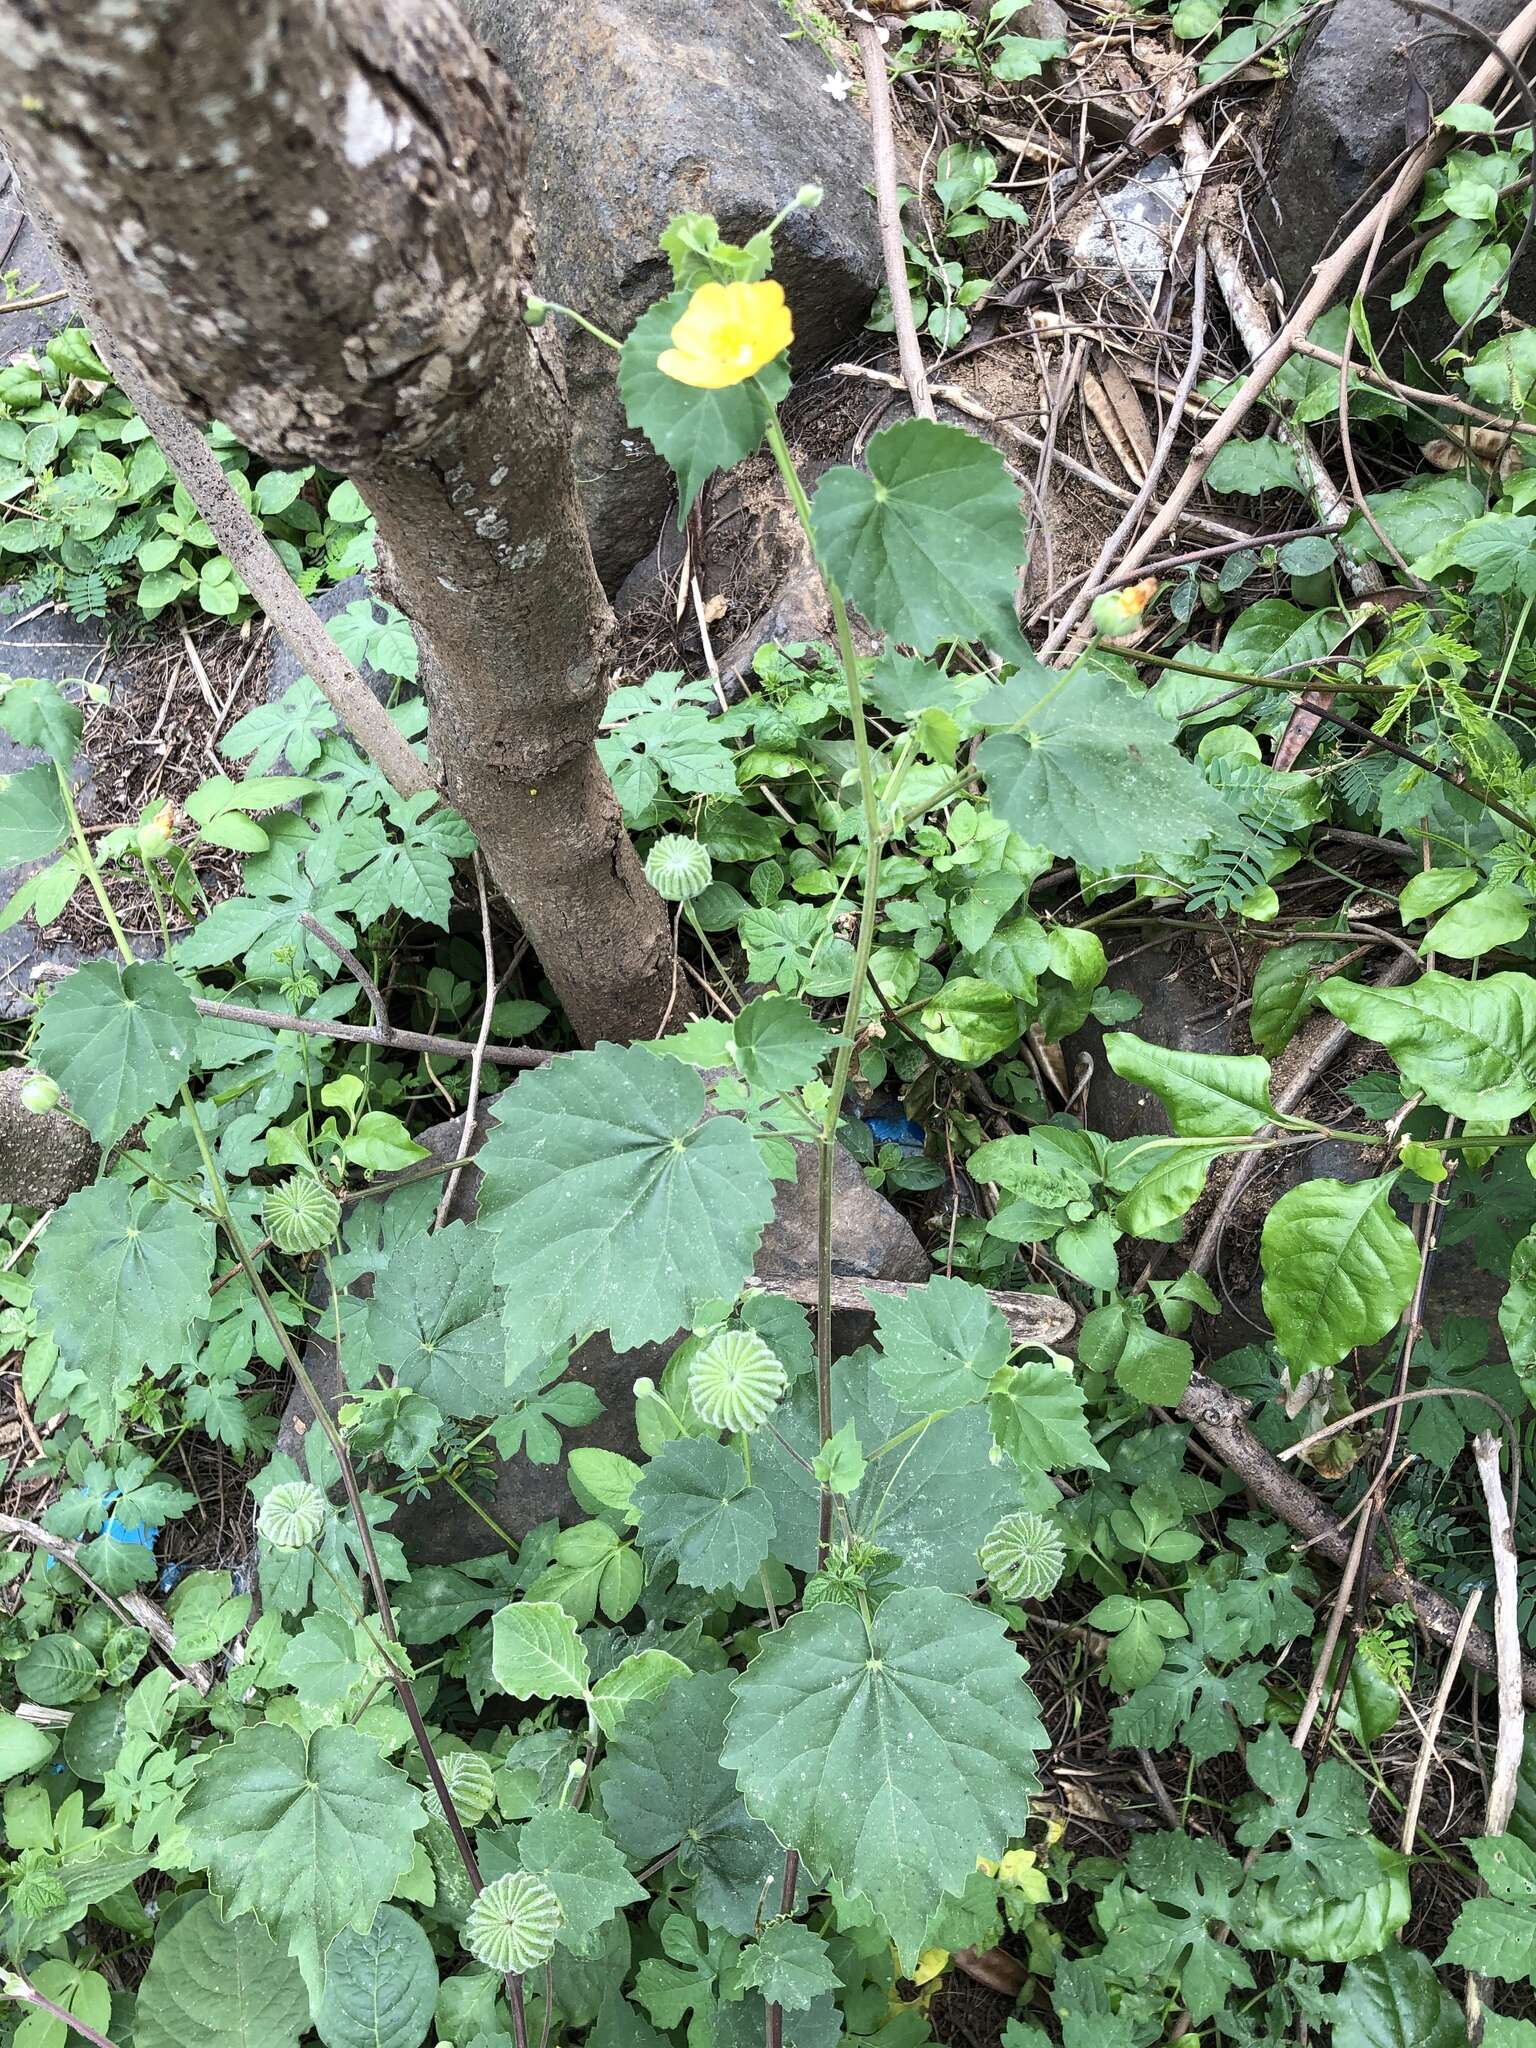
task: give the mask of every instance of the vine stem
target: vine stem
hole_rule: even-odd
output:
[[[206,1178],[213,1213],[336,1459],[387,1645],[385,1657],[390,1679],[466,1873],[477,1896],[484,1886],[475,1851],[454,1803],[409,1678],[393,1652],[400,1643],[385,1582],[355,1472],[345,1440],[302,1359],[265,1286],[231,1208],[221,1174],[208,1143],[189,1084],[183,1083],[179,1091]],[[83,830],[67,773],[56,765],[59,785],[82,867],[126,965],[137,965],[137,958],[111,904],[105,885]],[[518,2048],[527,2048],[521,1976],[508,1973],[505,1980]],[[54,2007],[54,2014],[98,2042],[102,2039]]]
[[[16,1973],[7,1972],[0,1990],[5,1997],[48,2014],[51,2018],[84,2038],[98,2048],[117,2048],[111,2040],[36,1989],[27,1979]]]
[[[859,673],[859,661],[844,599],[821,559],[814,535],[810,504],[788,448],[776,412],[770,406],[765,439],[809,545],[830,607],[847,694],[864,825],[865,867],[852,976],[833,1074],[817,1140],[818,1176],[817,1345],[818,1429],[823,1447],[833,1434],[832,1371],[832,1243],[836,1135],[849,1080],[876,922],[883,841]],[[820,1488],[817,1557],[819,1569],[825,1566],[830,1546],[833,1508],[831,1488]],[[798,1852],[787,1851],[780,1905],[781,1914],[793,1913],[799,1870]],[[782,2048],[783,2008],[772,2001],[766,2005],[765,2048]]]

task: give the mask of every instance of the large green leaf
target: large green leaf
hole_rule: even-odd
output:
[[[1352,1348],[1373,1343],[1389,1332],[1409,1302],[1419,1274],[1420,1254],[1412,1232],[1392,1213],[1388,1201],[1396,1175],[1350,1183],[1327,1179],[1310,1180],[1286,1192],[1269,1212],[1261,1235],[1262,1301],[1280,1349],[1294,1375],[1340,1362]]]
[[[1170,727],[1150,702],[1104,671],[1082,662],[1050,692],[1030,678],[1017,679],[985,701],[996,709],[998,723],[1027,719],[1026,730],[994,732],[981,744],[977,759],[998,816],[1025,840],[1095,869],[1134,868],[1149,856],[1187,854],[1216,831],[1232,828],[1233,812],[1173,743]]]
[[[872,627],[924,654],[955,638],[980,640],[999,652],[1035,665],[1019,631],[1014,606],[1018,576],[1026,555],[1025,528],[1019,496],[999,452],[966,430],[914,419],[877,432],[867,445],[867,471],[842,466],[826,472],[814,496],[813,523],[818,550],[830,574]]]
[[[639,1519],[638,1540],[647,1557],[673,1560],[680,1582],[710,1591],[741,1586],[754,1576],[767,1557],[775,1536],[775,1511],[766,1493],[750,1483],[739,1451],[705,1438],[680,1438],[664,1444],[646,1468],[633,1493],[632,1506]]]
[[[577,1956],[597,1954],[599,1933],[620,1911],[648,1897],[644,1889],[635,1882],[607,1829],[595,1814],[548,1806],[534,1815],[519,1831],[502,1830],[493,1836],[480,1836],[485,1850],[481,1865],[488,1882],[508,1869],[520,1868],[546,1882],[560,1903],[562,1918],[556,1940]],[[503,1847],[511,1852],[510,1861],[502,1858]]]
[[[901,1296],[872,1294],[880,1347],[873,1369],[900,1404],[923,1414],[980,1402],[994,1372],[1007,1361],[1011,1347],[1007,1324],[982,1287],[942,1276]]]
[[[190,1073],[198,1018],[191,999],[174,969],[158,961],[123,967],[105,959],[83,966],[53,991],[43,1008],[36,1046],[36,1061],[68,1095],[71,1105],[99,1144],[110,1145],[148,1112],[169,1102]]]
[[[674,1682],[660,1699],[635,1704],[612,1739],[599,1778],[600,1795],[613,1836],[632,1862],[643,1865],[677,1848],[680,1873],[697,1887],[694,1904],[704,1924],[743,1936],[754,1930],[768,1885],[776,1885],[782,1870],[782,1853],[770,1830],[747,1814],[734,1781],[719,1761],[732,1694],[729,1672],[702,1673]]]
[[[1376,1955],[1348,1964],[1333,2003],[1333,2048],[1465,2048],[1466,2031],[1463,2013],[1438,1979],[1428,1956],[1422,1950],[1391,1943]]]
[[[869,1462],[860,1487],[847,1503],[853,1526],[902,1558],[905,1582],[970,1594],[978,1583],[978,1546],[1003,1514],[1026,1504],[1018,1475],[1005,1465],[992,1463],[986,1417],[978,1407],[959,1409],[922,1426],[910,1437],[914,1414],[876,1377],[873,1353],[865,1350],[838,1361],[834,1369],[834,1424],[851,1424]],[[777,1524],[773,1555],[797,1571],[815,1569],[818,1486],[800,1459],[814,1460],[820,1445],[815,1384],[809,1377],[797,1381],[775,1416],[775,1426],[799,1460],[773,1438],[759,1435],[753,1446],[753,1479],[772,1502]],[[891,1450],[872,1456],[897,1436],[904,1439]]]
[[[737,1773],[745,1804],[814,1870],[828,1870],[843,1889],[863,1896],[889,1930],[904,1964],[910,1967],[941,1894],[959,1894],[981,1855],[997,1858],[1023,1828],[1035,1790],[1034,1755],[1047,1742],[1021,1660],[1001,1618],[936,1589],[911,1589],[890,1595],[867,1622],[856,1609],[829,1603],[801,1613],[767,1638],[740,1679],[722,1763]]]
[[[1385,1047],[1411,1089],[1421,1090],[1432,1103],[1485,1129],[1525,1113],[1536,1101],[1536,979],[1520,971],[1505,971],[1474,983],[1432,971],[1407,986],[1377,989],[1332,978],[1319,988],[1317,1001],[1357,1033]]]
[[[42,858],[57,851],[71,835],[68,814],[54,767],[47,762],[13,776],[0,776],[0,867]]]
[[[381,1904],[366,1932],[350,1926],[338,1935],[326,1956],[324,1993],[315,2018],[316,2030],[325,2048],[420,2048],[430,2027],[438,1990],[438,1970],[430,1942],[418,1922],[394,1904]]]
[[[134,2036],[136,2048],[295,2048],[310,2024],[310,2002],[300,1970],[251,1914],[223,1920],[211,1897],[196,1898],[156,1942],[136,2005]]]
[[[214,1247],[214,1225],[181,1202],[157,1199],[150,1189],[105,1180],[72,1195],[55,1215],[39,1243],[33,1274],[38,1320],[56,1342],[64,1362],[82,1372],[100,1393],[126,1383],[150,1363],[158,1367],[185,1357],[194,1320],[206,1311]]]
[[[671,346],[671,331],[686,309],[692,294],[681,290],[653,304],[632,329],[620,352],[618,382],[628,424],[642,431],[673,470],[678,484],[680,525],[707,477],[753,453],[761,442],[773,407],[788,390],[788,373],[781,362],[772,363],[745,382],[715,390],[690,387],[661,372],[657,358]]]
[[[207,1870],[211,1889],[229,1915],[252,1912],[297,1961],[313,2000],[322,1996],[325,1953],[345,1927],[364,1932],[413,1859],[413,1837],[426,1818],[419,1794],[401,1772],[386,1762],[374,1741],[350,1727],[321,1727],[308,1739],[290,1729],[266,1722],[244,1729],[232,1739],[202,1753],[181,1811],[191,1867]]]
[[[447,1415],[464,1419],[491,1417],[506,1412],[515,1401],[506,1370],[507,1340],[493,1278],[495,1243],[485,1232],[453,1223],[441,1231],[412,1238],[379,1268],[368,1312],[368,1334],[377,1355],[399,1381],[422,1394]]]
[[[635,1048],[604,1047],[563,1057],[523,1077],[498,1106],[498,1126],[481,1152],[480,1217],[498,1240],[497,1275],[517,1305],[509,1334],[515,1362],[528,1361],[605,1328],[619,1351],[661,1339],[694,1324],[704,1303],[733,1297],[749,1274],[762,1232],[772,1213],[772,1181],[747,1127],[731,1116],[706,1117],[704,1084],[685,1064]]]
[[[1250,1136],[1273,1118],[1269,1062],[1261,1057],[1204,1054],[1155,1045],[1127,1032],[1107,1034],[1103,1043],[1111,1068],[1123,1079],[1146,1086],[1163,1102],[1178,1136],[1216,1138]]]

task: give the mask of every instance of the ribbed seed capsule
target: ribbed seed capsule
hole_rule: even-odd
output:
[[[439,1757],[439,1765],[450,1796],[461,1821],[468,1826],[478,1825],[495,1804],[496,1797],[493,1768],[488,1758],[478,1751],[448,1752]],[[429,1779],[425,1792],[425,1802],[428,1813],[435,1818],[445,1818],[436,1792]]]
[[[295,1172],[266,1191],[262,1212],[263,1226],[277,1248],[289,1256],[320,1250],[335,1240],[342,1210],[336,1196],[310,1173]]]
[[[1066,1551],[1059,1532],[1045,1516],[1033,1511],[1017,1511],[1001,1519],[980,1545],[979,1561],[992,1589],[1006,1599],[1041,1599],[1055,1588],[1065,1567]]]
[[[324,1529],[327,1513],[325,1498],[317,1487],[306,1481],[283,1482],[273,1488],[263,1501],[257,1520],[258,1533],[275,1549],[298,1550],[309,1547],[317,1541]]]
[[[688,1381],[691,1400],[701,1419],[713,1429],[736,1433],[756,1431],[772,1412],[786,1388],[786,1376],[780,1361],[761,1338],[753,1332],[725,1330],[713,1337],[692,1362]]]
[[[652,845],[645,863],[646,877],[665,900],[679,902],[690,900],[708,888],[713,878],[712,860],[708,851],[698,840],[679,834],[663,834]]]
[[[507,1873],[483,1888],[465,1917],[462,1933],[463,1943],[477,1960],[499,1973],[514,1972],[521,1975],[543,1964],[551,1957],[562,1915],[556,1896],[547,1884],[527,1872]]]

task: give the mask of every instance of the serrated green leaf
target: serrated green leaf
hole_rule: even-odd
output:
[[[739,1680],[722,1763],[737,1773],[745,1801],[812,1870],[830,1869],[844,1889],[865,1898],[892,1935],[903,1963],[911,1967],[940,1894],[959,1894],[980,1855],[998,1858],[1024,1824],[1037,1783],[1033,1756],[1047,1741],[1021,1662],[1001,1618],[936,1589],[893,1592],[866,1622],[856,1609],[829,1603],[800,1613],[767,1638]]]
[[[193,1901],[156,1943],[137,2000],[134,2033],[136,2048],[295,2048],[310,2024],[310,2003],[301,1972],[252,1914],[222,1920],[213,1900],[205,1895]]]
[[[1188,854],[1214,832],[1231,828],[1233,813],[1173,743],[1169,725],[1150,702],[1133,694],[1117,677],[1081,663],[1052,693],[1025,677],[992,694],[999,724],[1028,717],[1027,731],[992,733],[982,744],[976,759],[992,795],[995,814],[1026,840],[1095,869],[1135,868],[1147,856]]]
[[[635,323],[621,349],[618,375],[619,389],[628,424],[642,431],[673,470],[678,484],[680,525],[705,481],[717,470],[729,468],[755,451],[762,441],[772,409],[788,392],[788,372],[780,362],[771,363],[746,382],[715,390],[698,389],[678,382],[658,369],[658,359],[671,345],[672,330],[687,308],[692,293],[680,290],[657,302]]]
[[[418,1922],[394,1904],[381,1904],[368,1931],[346,1928],[331,1945],[325,1961],[325,1990],[314,2019],[323,2048],[419,2048],[430,2028],[438,1990],[438,1969],[430,1942]]]
[[[1107,1469],[1087,1430],[1084,1393],[1070,1373],[1045,1360],[1026,1360],[997,1373],[988,1392],[988,1418],[992,1436],[999,1449],[1026,1475],[1077,1468]]]
[[[401,1383],[422,1394],[446,1415],[468,1420],[508,1413],[519,1395],[508,1383],[507,1339],[493,1277],[495,1244],[485,1233],[456,1222],[433,1234],[424,1232],[408,1240],[378,1270],[367,1314],[369,1340],[377,1355]]]
[[[53,1218],[39,1245],[33,1272],[36,1309],[66,1362],[84,1373],[94,1388],[104,1394],[136,1377],[148,1360],[161,1365],[185,1357],[193,1322],[206,1311],[214,1247],[213,1223],[178,1202],[158,1200],[148,1187],[125,1189],[121,1183],[100,1182],[71,1196]]]
[[[492,1619],[492,1668],[497,1686],[517,1699],[581,1697],[588,1687],[590,1672],[586,1653],[578,1638],[575,1621],[558,1602],[525,1599],[500,1609]]]
[[[556,1936],[559,1944],[577,1956],[597,1953],[599,1933],[616,1914],[648,1896],[628,1871],[619,1850],[601,1820],[591,1813],[549,1808],[534,1815],[516,1834],[517,1865],[550,1886],[560,1905],[563,1920]],[[501,1873],[488,1865],[487,1878]]]
[[[0,727],[22,746],[40,750],[61,767],[68,767],[78,747],[82,724],[81,708],[65,699],[52,681],[21,678],[11,683],[0,698]]]
[[[965,1281],[940,1277],[899,1297],[871,1292],[880,1346],[874,1361],[875,1372],[901,1405],[924,1414],[980,1402],[995,1371],[1007,1362],[1012,1343],[1004,1318],[983,1289]]]
[[[1150,1088],[1163,1104],[1178,1136],[1217,1138],[1241,1137],[1253,1134],[1274,1118],[1268,1061],[1259,1057],[1205,1054],[1158,1046],[1126,1032],[1107,1034],[1103,1044],[1112,1069],[1123,1079]]]
[[[731,1032],[735,1061],[745,1079],[755,1087],[781,1092],[799,1088],[816,1077],[822,1062],[836,1041],[811,1015],[804,1003],[773,993],[753,1000],[742,1009]]]
[[[674,1679],[688,1676],[688,1666],[668,1652],[658,1649],[645,1649],[626,1657],[598,1680],[591,1690],[590,1707],[593,1718],[606,1737],[612,1738],[630,1708],[638,1703],[660,1698]]]
[[[998,451],[963,429],[914,419],[875,433],[866,450],[867,471],[841,467],[827,471],[815,493],[812,510],[816,544],[830,574],[872,627],[924,654],[957,637],[982,641],[1000,653],[1036,665],[1018,629],[1014,606],[1018,577],[1027,553],[1020,499]]]
[[[210,1888],[228,1916],[251,1911],[297,1961],[313,2000],[322,1994],[325,1953],[344,1927],[364,1931],[413,1859],[413,1835],[426,1819],[420,1798],[404,1775],[384,1760],[375,1742],[353,1728],[323,1726],[307,1739],[290,1729],[261,1723],[200,1754],[181,1814],[191,1866],[208,1871]]]
[[[776,1533],[775,1510],[766,1493],[750,1484],[739,1451],[706,1438],[679,1438],[665,1444],[645,1469],[633,1495],[633,1507],[639,1519],[638,1542],[648,1557],[672,1559],[681,1583],[712,1591],[741,1586],[756,1574],[768,1555]]]
[[[1468,1846],[1491,1896],[1471,1899],[1463,1905],[1439,1960],[1441,1964],[1452,1963],[1509,1981],[1536,1981],[1536,1853],[1515,1836],[1508,1835],[1473,1839]]]
[[[1305,1182],[1285,1193],[1266,1216],[1261,1238],[1262,1299],[1279,1347],[1294,1375],[1339,1363],[1352,1348],[1376,1342],[1390,1331],[1410,1301],[1419,1273],[1420,1253],[1412,1232],[1390,1211],[1389,1198],[1395,1175],[1352,1183],[1321,1179]]]
[[[840,1981],[823,1939],[802,1922],[781,1918],[770,1923],[741,1957],[742,1981],[758,1990],[765,2000],[793,2012],[807,2012],[819,1996],[838,1990]]]
[[[772,1181],[749,1131],[733,1116],[706,1117],[704,1085],[691,1068],[636,1047],[606,1047],[562,1057],[521,1078],[497,1106],[497,1127],[481,1151],[480,1220],[498,1241],[496,1276],[519,1303],[514,1345],[518,1363],[551,1353],[568,1341],[607,1328],[618,1351],[661,1339],[696,1323],[706,1303],[733,1298],[747,1277],[772,1206]]]
[[[729,1672],[712,1672],[677,1680],[661,1699],[637,1704],[625,1717],[600,1771],[599,1791],[612,1835],[633,1863],[644,1864],[677,1848],[680,1874],[696,1886],[695,1907],[704,1924],[742,1936],[753,1932],[768,1887],[779,1883],[784,1853],[767,1827],[747,1814],[733,1779],[719,1761],[732,1696]]]
[[[70,836],[69,818],[54,766],[44,763],[16,775],[0,777],[0,867],[40,859],[59,850]]]
[[[873,1528],[882,1547],[902,1556],[905,1582],[970,1593],[978,1582],[977,1549],[1002,1514],[1025,1504],[1018,1475],[1005,1465],[992,1463],[986,1418],[978,1408],[960,1409],[922,1426],[915,1437],[906,1437],[914,1416],[875,1375],[873,1354],[868,1349],[838,1361],[834,1375],[834,1426],[851,1422],[868,1461],[862,1484],[847,1506],[854,1528]],[[806,1466],[820,1453],[815,1382],[802,1377],[775,1415],[775,1427],[805,1466],[772,1437],[759,1436],[753,1447],[754,1482],[771,1499],[776,1517],[775,1558],[797,1571],[816,1569],[817,1486]],[[882,1448],[897,1436],[904,1440],[889,1452]]]
[[[170,1102],[190,1072],[198,1019],[192,1001],[175,970],[157,961],[124,967],[105,960],[86,964],[58,986],[44,1005],[34,1053],[38,1064],[68,1095],[73,1108],[99,1143],[108,1146],[151,1110]]]

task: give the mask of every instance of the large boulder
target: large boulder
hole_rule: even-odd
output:
[[[100,1151],[85,1128],[68,1113],[67,1103],[39,1116],[23,1105],[20,1095],[26,1079],[25,1069],[14,1067],[0,1073],[0,1203],[43,1209],[54,1207],[95,1179],[100,1163]]]
[[[1257,211],[1278,279],[1291,300],[1303,290],[1312,269],[1376,196],[1417,130],[1412,125],[1417,83],[1437,112],[1452,102],[1486,55],[1486,44],[1474,33],[1458,34],[1439,17],[1423,13],[1408,0],[1337,0],[1306,36],[1293,62],[1267,148],[1267,174]],[[1439,274],[1426,284],[1410,316],[1410,337],[1420,354],[1431,355],[1447,344],[1454,328],[1440,297]],[[1517,14],[1521,0],[1456,0],[1454,11],[1470,29],[1497,36]],[[1524,258],[1511,285],[1509,309],[1520,320],[1536,319],[1536,250]],[[1383,295],[1372,304],[1380,328],[1389,320]]]
[[[852,1157],[840,1151],[836,1163],[833,1260],[835,1274],[870,1279],[924,1281],[932,1266],[909,1224],[867,1183]],[[598,1447],[637,1457],[631,1389],[640,1377],[658,1378],[685,1332],[679,1331],[663,1342],[620,1354],[602,1336],[591,1339],[574,1353],[566,1378],[591,1386],[604,1405],[597,1419],[582,1428],[561,1431],[566,1449]],[[446,1563],[483,1555],[495,1546],[483,1518],[445,1486],[418,1500],[403,1502],[388,1525],[414,1563]],[[814,1147],[800,1146],[798,1180],[779,1189],[775,1217],[764,1236],[756,1264],[758,1277],[802,1281],[815,1276],[817,1171]],[[520,1456],[497,1465],[494,1488],[483,1503],[502,1527],[517,1538],[548,1518],[579,1519],[579,1510],[567,1486],[563,1463],[539,1466]],[[321,1394],[333,1403],[341,1396],[334,1348],[317,1336],[309,1345],[305,1360]],[[421,1132],[418,1140],[439,1159],[457,1158],[465,1123],[461,1116]],[[278,1447],[294,1456],[311,1426],[308,1402],[296,1392],[284,1417]],[[459,1176],[451,1212],[451,1220],[473,1220],[481,1175],[472,1165]],[[839,1354],[871,1334],[872,1318],[852,1312],[837,1318]],[[490,1130],[484,1114],[477,1124],[475,1151]]]
[[[471,23],[517,84],[527,105],[531,134],[530,201],[538,236],[535,288],[621,337],[671,282],[656,239],[674,213],[712,211],[729,239],[742,241],[766,225],[808,180],[825,188],[822,207],[793,215],[778,232],[776,271],[794,311],[797,369],[822,361],[859,331],[881,278],[868,137],[860,113],[821,90],[833,67],[809,35],[787,41],[788,16],[771,0],[460,0]],[[670,471],[622,415],[611,351],[565,322],[566,370],[575,415],[577,468],[597,567],[610,593],[654,544],[673,495]]]

